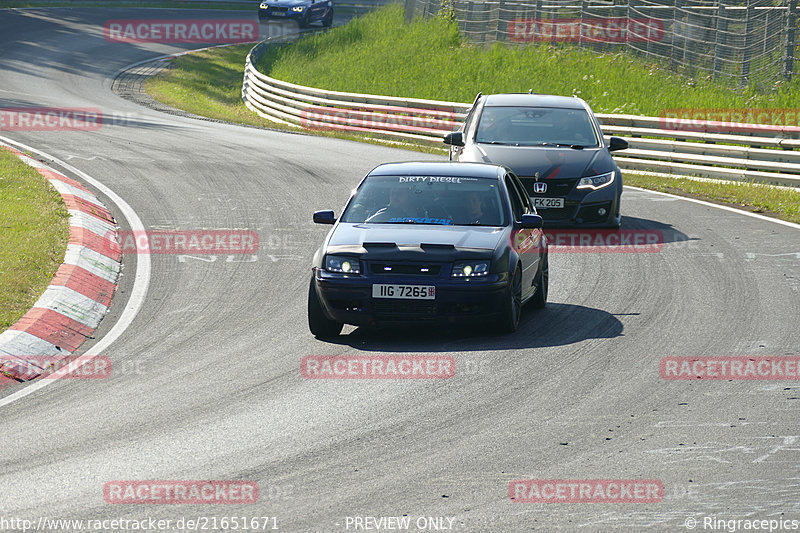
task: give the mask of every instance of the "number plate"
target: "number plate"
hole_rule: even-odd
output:
[[[435,286],[408,285],[388,284],[373,284],[372,289],[372,294],[373,298],[406,299],[412,299],[431,300],[435,299]]]
[[[274,11],[272,13],[271,11],[271,16],[275,16],[282,17],[287,15],[287,13],[286,12]]]
[[[560,208],[564,208],[564,198],[552,198],[530,197],[537,209]]]

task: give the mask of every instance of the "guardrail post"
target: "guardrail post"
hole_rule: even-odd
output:
[[[497,6],[497,20],[495,32],[495,41],[499,41],[503,40],[503,34],[507,32],[508,27],[507,23],[504,29],[503,27],[502,20],[502,16],[505,5],[505,0],[499,0]]]
[[[789,0],[787,19],[787,28],[786,33],[787,37],[786,46],[784,68],[784,77],[787,81],[791,81],[793,75],[796,46],[796,33],[798,20],[797,17],[797,0]]]
[[[404,18],[406,23],[412,22],[415,12],[416,4],[416,0],[405,0],[404,7]]]
[[[584,26],[584,13],[586,12],[588,5],[588,0],[581,0],[580,5],[579,26],[579,30],[578,47],[580,50],[583,46]]]
[[[745,25],[744,45],[742,63],[741,85],[746,86],[749,82],[751,66],[752,46],[753,21],[754,11],[753,0],[747,0],[746,18]]]
[[[714,51],[714,56],[713,73],[714,77],[718,77],[721,73],[723,67],[721,57],[723,49],[727,43],[726,37],[728,26],[726,12],[726,6],[722,0],[717,0],[718,4],[718,8],[716,20],[716,33]]]
[[[672,35],[670,49],[671,66],[672,70],[677,70],[678,65],[677,56],[678,53],[677,48],[677,34],[679,15],[679,10],[681,7],[681,0],[673,0],[672,19]]]

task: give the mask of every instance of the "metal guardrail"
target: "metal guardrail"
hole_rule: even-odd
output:
[[[620,168],[627,170],[650,171],[679,175],[800,187],[800,128],[780,127],[766,128],[762,125],[746,124],[729,124],[723,133],[718,123],[699,121],[678,126],[692,128],[685,131],[663,128],[665,124],[675,125],[663,118],[626,115],[598,114],[604,134],[625,137],[631,148],[613,154]],[[471,104],[331,91],[289,83],[259,73],[254,64],[268,43],[262,42],[255,46],[247,56],[241,97],[249,109],[271,121],[309,129],[361,133],[377,138],[442,145],[443,134],[459,129]]]

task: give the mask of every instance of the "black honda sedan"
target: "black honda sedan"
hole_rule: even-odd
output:
[[[321,338],[338,336],[344,324],[367,325],[424,322],[456,323],[469,322],[491,323],[509,333],[518,327],[522,305],[528,302],[539,308],[546,306],[549,276],[547,248],[542,222],[515,174],[507,167],[488,164],[435,162],[386,163],[371,171],[352,194],[338,220],[332,211],[314,212],[314,222],[334,225],[314,257],[308,297],[308,319],[311,332]]]
[[[547,227],[577,227],[618,228],[620,224],[620,208],[622,189],[622,175],[610,152],[626,149],[629,145],[624,139],[613,137],[606,143],[599,123],[586,102],[578,98],[532,94],[508,94],[482,95],[478,94],[461,130],[445,136],[444,142],[450,145],[450,159],[455,161],[489,162],[508,166],[519,176],[528,195],[543,218]]]

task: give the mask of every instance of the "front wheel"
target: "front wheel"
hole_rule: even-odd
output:
[[[310,24],[310,13],[307,9],[306,12],[299,20],[299,24],[300,28],[308,28]]]
[[[333,13],[332,8],[331,11],[330,9],[324,18],[323,17],[322,23],[323,27],[329,28],[332,26],[333,22]]]
[[[518,266],[511,278],[511,279],[505,299],[499,324],[502,330],[507,333],[512,333],[516,331],[520,321],[522,305],[522,276],[520,268]]]
[[[315,286],[313,277],[310,283],[308,295],[308,323],[310,331],[315,337],[323,339],[335,337],[339,335],[344,325],[331,319],[326,316],[319,299]]]

